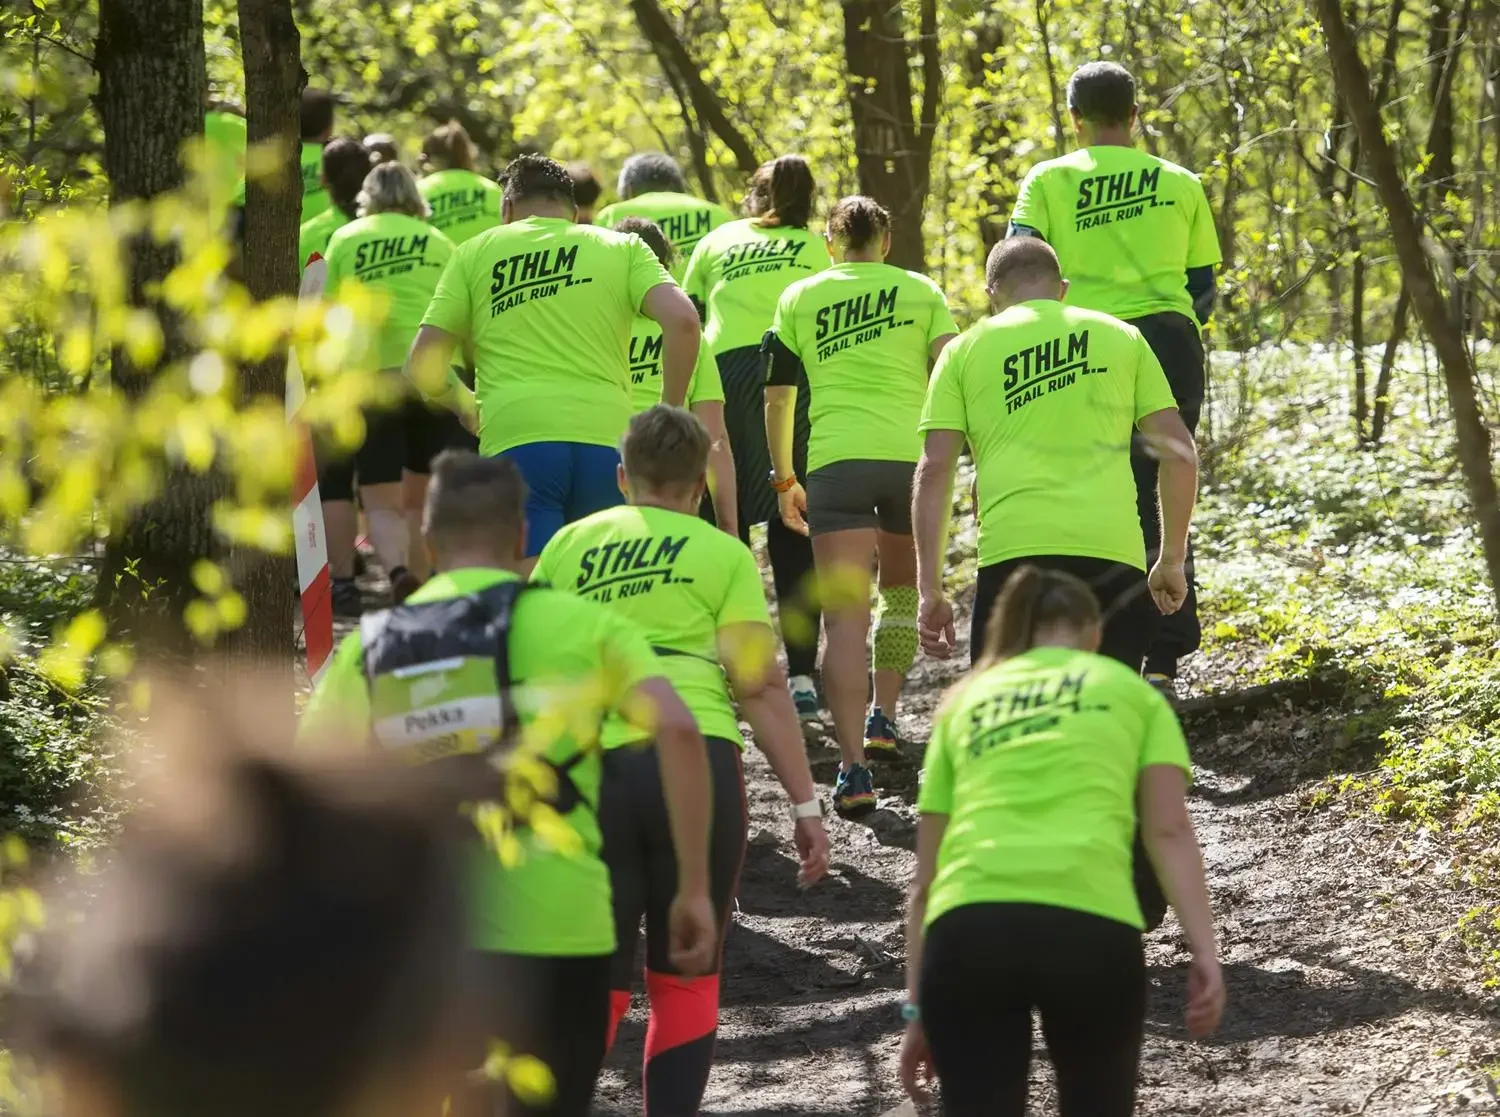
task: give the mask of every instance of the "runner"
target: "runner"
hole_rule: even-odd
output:
[[[709,232],[733,220],[733,215],[720,205],[690,195],[680,166],[669,156],[659,152],[633,154],[621,169],[616,187],[620,200],[599,211],[596,219],[599,224],[612,226],[626,217],[644,217],[660,226],[675,250],[679,269],[685,268],[699,241]],[[673,277],[681,281],[683,271],[677,270]]]
[[[794,282],[831,266],[826,245],[806,229],[813,207],[816,183],[804,158],[789,154],[760,166],[752,182],[751,191],[764,197],[766,207],[758,216],[720,226],[700,240],[686,269],[684,288],[706,312],[704,339],[716,358],[726,397],[726,420],[737,476],[739,533],[748,544],[751,524],[765,523],[791,691],[800,717],[815,718],[820,710],[815,681],[820,615],[810,592],[814,564],[810,540],[785,525],[780,518],[765,435],[765,369],[759,346],[773,319],[782,292]],[[798,398],[794,432],[794,468],[804,476],[808,433],[808,395],[804,384]]]
[[[511,457],[529,481],[527,555],[533,559],[562,525],[621,502],[614,474],[619,460],[617,445],[630,417],[629,337],[637,313],[651,318],[663,327],[663,400],[681,406],[697,359],[701,327],[695,309],[641,239],[598,227],[574,224],[572,182],[563,166],[543,156],[529,155],[516,158],[507,169],[503,208],[504,225],[460,244],[434,296],[408,361],[416,383],[444,376],[460,343],[474,352],[478,432],[483,454]]]
[[[584,162],[575,162],[568,165],[567,170],[573,184],[577,209],[575,219],[579,224],[595,224],[595,209],[603,192],[603,188],[591,168]]]
[[[372,133],[364,138],[363,144],[370,153],[371,162],[372,166],[385,162],[400,162],[399,146],[395,137],[388,133]]]
[[[141,797],[97,872],[88,874],[75,905],[61,894],[49,899],[35,987],[9,1001],[7,1048],[20,1042],[46,1064],[48,1113],[63,1117],[139,1114],[167,1117],[370,1114],[370,1097],[401,1098],[410,1113],[439,1113],[447,1086],[462,1068],[453,1051],[467,1047],[468,974],[463,949],[463,910],[456,853],[406,772],[373,771],[369,760],[288,759],[285,743],[262,731],[250,735],[232,707],[186,715],[184,696],[159,693],[152,724],[151,792]],[[162,731],[166,711],[179,723],[176,733]]]
[[[1158,616],[1180,608],[1187,593],[1183,565],[1196,489],[1196,452],[1155,357],[1138,330],[1106,315],[1064,305],[1065,284],[1052,248],[1036,238],[1011,238],[995,246],[987,262],[987,291],[996,314],[955,339],[938,361],[922,416],[925,444],[916,475],[913,508],[919,595],[918,635],[927,653],[947,659],[956,649],[952,606],[944,594],[943,565],[954,468],[966,440],[976,460],[979,519],[979,566],[970,637],[971,658],[977,658],[994,604],[1014,571],[1026,563],[1066,572],[1087,581],[1104,607],[1101,652],[1139,674]],[[1129,447],[1136,428],[1147,437],[1161,458],[1160,489],[1162,524],[1160,555],[1149,572],[1131,493]],[[1167,906],[1140,850],[1138,886],[1150,929],[1159,925]]]
[[[1207,323],[1214,300],[1214,269],[1222,260],[1214,222],[1202,185],[1190,171],[1133,147],[1132,132],[1138,113],[1134,80],[1128,71],[1115,63],[1097,62],[1080,67],[1068,82],[1068,103],[1081,150],[1037,165],[1022,183],[1009,234],[1042,237],[1054,246],[1071,283],[1069,303],[1122,318],[1141,331],[1162,365],[1182,419],[1190,432],[1195,432],[1205,393],[1205,357],[1198,327]],[[1188,596],[1184,607],[1160,622],[1144,668],[1152,682],[1170,691],[1179,659],[1198,649],[1201,641],[1192,553],[1186,559]],[[1149,555],[1153,560],[1160,527],[1156,498],[1158,462],[1138,439],[1132,453],[1138,507]]]
[[[833,804],[842,813],[862,813],[876,806],[873,783],[866,767],[866,754],[887,759],[899,756],[895,721],[900,691],[915,656],[917,595],[911,527],[911,481],[921,446],[917,431],[931,364],[957,332],[943,293],[930,279],[883,263],[890,246],[890,214],[871,198],[856,196],[842,199],[829,216],[826,239],[837,266],[791,285],[781,296],[773,325],[763,342],[767,373],[765,424],[783,524],[801,534],[811,534],[827,638],[821,675],[843,758]],[[804,379],[811,393],[806,493],[793,470],[793,422],[798,383]],[[870,568],[878,555],[879,601],[871,655],[865,650],[870,634]],[[875,704],[866,717],[873,657]]]
[[[241,108],[229,102],[210,102],[205,115],[205,153],[204,172],[210,210],[216,221],[232,221],[231,207],[243,205],[245,163],[247,148],[247,123]]]
[[[1202,1038],[1216,1029],[1226,1000],[1202,860],[1185,801],[1191,766],[1182,730],[1168,703],[1135,673],[1097,654],[1103,622],[1089,586],[1069,575],[1025,565],[1010,579],[988,627],[976,672],[944,702],[925,755],[918,802],[917,867],[907,917],[907,1029],[901,1059],[903,1083],[916,1101],[928,1100],[917,1079],[922,1067],[935,1069],[949,1117],[1025,1117],[1034,1009],[1038,1010],[1056,1077],[1060,1117],[1131,1117],[1146,1015],[1146,973],[1141,934],[1143,916],[1131,887],[1131,837],[1138,812],[1149,855],[1179,916],[1193,958],[1187,985],[1188,1033]]]
[[[724,396],[717,366],[707,346],[700,346],[697,363],[688,391],[687,405],[709,431],[711,441],[708,470],[709,491],[716,522],[722,530],[732,535],[738,535],[736,485],[733,460],[724,418]],[[662,391],[661,328],[655,321],[638,315],[632,330],[630,356],[632,387],[632,412],[638,414],[661,402]],[[613,226],[616,231],[640,236],[669,271],[673,268],[674,254],[672,247],[659,227],[646,218],[624,218]]]
[[[747,548],[697,516],[705,488],[710,436],[702,424],[681,409],[657,405],[633,418],[622,446],[621,482],[631,505],[603,511],[559,531],[543,552],[535,576],[600,602],[644,633],[707,740],[713,786],[709,876],[721,954],[745,850],[748,822],[735,700],[789,799],[801,887],[810,886],[828,870],[828,842],[796,715],[775,657],[775,640],[756,562]],[[671,962],[669,904],[677,889],[669,821],[663,801],[660,764],[639,732],[606,732],[600,821],[613,890],[617,944],[612,979],[612,1025],[616,1027],[629,1008],[639,925],[645,919],[647,946],[645,981],[650,1007],[644,1066],[645,1113],[650,1117],[697,1114],[710,1073],[719,1005],[719,968],[703,976],[682,975]]]
[[[354,504],[356,477],[371,544],[389,575],[393,599],[400,604],[421,582],[408,568],[409,540],[402,485],[403,470],[410,462],[409,442],[420,443],[430,462],[436,437],[429,431],[424,404],[410,405],[411,388],[401,375],[406,355],[439,279],[454,251],[450,241],[426,222],[427,208],[412,176],[400,163],[383,163],[370,170],[358,198],[360,217],[335,233],[328,244],[326,290],[335,298],[345,282],[371,288],[386,304],[384,320],[372,337],[370,351],[354,355],[352,367],[380,370],[382,395],[365,412],[366,435],[360,448],[350,459],[326,462],[319,476],[336,613],[358,615],[359,592],[354,583],[354,552],[357,522]]]
[[[335,104],[332,94],[323,89],[306,88],[302,91],[300,116],[301,136],[300,164],[303,189],[301,221],[305,222],[317,216],[333,204],[321,177],[323,147],[332,137],[335,114]]]
[[[526,1103],[498,1087],[455,1098],[454,1117],[489,1115],[502,1103],[506,1117],[586,1115],[610,1029],[610,964],[615,947],[608,871],[599,856],[602,841],[597,813],[602,772],[597,736],[609,710],[654,734],[676,863],[677,893],[670,905],[670,951],[674,966],[693,976],[713,967],[718,931],[708,887],[709,777],[703,738],[643,636],[603,607],[545,587],[524,585],[518,576],[525,545],[525,486],[513,462],[450,451],[435,461],[423,528],[440,573],[401,607],[370,617],[341,645],[304,716],[304,733],[313,739],[357,725],[371,730],[376,744],[409,761],[436,760],[481,790],[492,775],[496,800],[510,797],[488,755],[520,740],[524,756],[544,760],[554,782],[552,839],[523,824],[511,832],[518,857],[510,863],[474,842],[470,869],[473,942],[486,1031],[516,1052],[534,1055],[550,1067],[557,1086],[550,1104]]]
[[[458,121],[450,121],[427,135],[423,142],[421,164],[424,175],[419,184],[423,196],[432,208],[432,224],[459,245],[473,236],[501,224],[502,191],[499,184],[479,174],[476,169],[476,148],[463,126]]]
[[[330,141],[322,150],[321,180],[332,204],[315,217],[303,223],[299,235],[299,268],[304,268],[313,254],[325,255],[332,235],[357,217],[357,198],[371,167],[370,153],[364,145],[352,139],[341,138]]]

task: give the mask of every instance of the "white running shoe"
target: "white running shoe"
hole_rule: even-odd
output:
[[[788,688],[798,715],[801,720],[806,721],[818,718],[820,714],[820,705],[814,680],[809,675],[792,676],[788,681]]]

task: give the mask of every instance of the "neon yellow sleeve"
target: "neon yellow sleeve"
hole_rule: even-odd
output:
[[[931,380],[918,429],[923,433],[932,430],[951,430],[967,432],[966,410],[962,386],[962,363],[961,354],[966,347],[955,341],[944,349],[938,360]]]
[[[468,339],[471,335],[473,316],[473,285],[470,280],[468,264],[472,254],[462,246],[453,253],[435,289],[421,324],[433,326],[457,337]]]
[[[299,724],[298,737],[300,741],[325,741],[340,735],[367,736],[370,728],[371,706],[363,661],[363,649],[360,634],[357,630],[348,635],[339,646],[309,700]]]

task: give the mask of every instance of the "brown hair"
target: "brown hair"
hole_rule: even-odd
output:
[[[828,231],[835,240],[847,248],[861,250],[876,242],[890,230],[891,218],[888,210],[870,197],[859,195],[844,197],[836,205],[828,217]]]
[[[615,224],[614,231],[624,233],[632,233],[641,238],[651,249],[663,266],[670,269],[674,262],[675,250],[659,226],[651,220],[640,217],[626,217]]]
[[[998,242],[990,252],[986,265],[986,286],[992,290],[999,290],[1022,283],[1037,281],[1061,282],[1061,268],[1056,252],[1046,241],[1030,236],[1015,236]]]
[[[711,439],[707,429],[697,417],[683,409],[658,404],[633,417],[622,442],[621,453],[627,479],[654,491],[684,489],[697,483],[706,472]]]
[[[581,208],[592,208],[602,195],[602,185],[590,167],[584,162],[574,162],[567,165],[567,171],[574,184],[575,203]]]
[[[451,120],[445,124],[433,130],[425,137],[422,147],[422,158],[437,170],[452,169],[475,170],[476,148],[463,125],[456,120]]]
[[[1104,61],[1096,61],[1081,66],[1071,76],[1067,85],[1067,103],[1069,108],[1090,123],[1101,125],[1123,125],[1128,123],[1136,106],[1136,88],[1134,78],[1126,68],[1116,63]]]
[[[1102,624],[1098,600],[1089,586],[1074,575],[1024,564],[1012,574],[1006,583],[986,627],[981,665],[986,665],[1022,654],[1034,647],[1037,628],[1060,623],[1081,629]]]
[[[422,532],[439,548],[457,543],[476,543],[502,549],[516,540],[522,528],[527,491],[525,482],[517,467],[506,458],[487,458],[471,452],[448,450],[437,456],[431,463],[431,479],[424,507]]]
[[[763,199],[764,204],[756,215],[757,221],[764,226],[793,227],[805,228],[811,216],[816,186],[809,164],[801,155],[784,155],[759,166],[752,178],[749,197]]]

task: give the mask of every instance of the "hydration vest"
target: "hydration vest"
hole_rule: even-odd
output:
[[[475,781],[495,780],[491,788],[473,788],[477,797],[504,799],[504,763],[514,749],[520,734],[520,717],[513,700],[509,644],[516,600],[537,584],[507,580],[475,594],[422,603],[408,603],[361,617],[364,668],[371,701],[371,734],[376,746],[409,763],[465,764]],[[557,793],[550,805],[564,815],[585,801],[568,773],[585,755],[581,751],[563,765],[544,760],[557,776]]]

